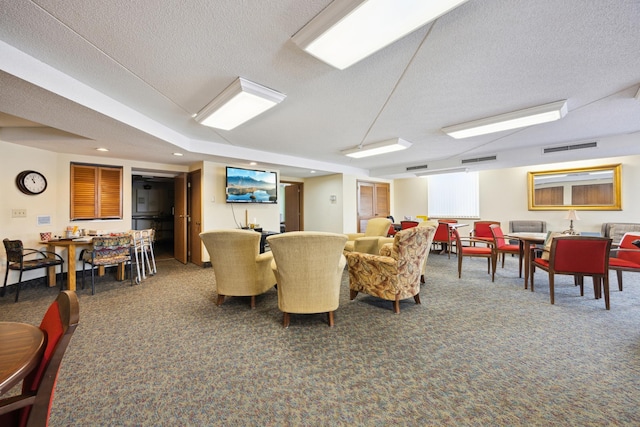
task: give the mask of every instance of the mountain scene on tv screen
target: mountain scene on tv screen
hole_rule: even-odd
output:
[[[227,176],[227,183],[228,187],[227,189],[229,201],[248,202],[275,202],[276,198],[276,187],[274,183],[258,180],[251,177],[239,176]]]

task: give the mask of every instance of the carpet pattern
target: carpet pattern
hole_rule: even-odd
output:
[[[640,275],[625,274],[625,290],[619,293],[614,273],[611,277],[611,311],[604,310],[604,300],[594,300],[591,280],[585,281],[585,296],[581,298],[570,277],[559,276],[556,281],[556,304],[550,306],[547,273],[537,271],[535,293],[523,289],[523,281],[517,277],[517,259],[508,257],[505,269],[498,268],[494,284],[487,273],[484,259],[464,259],[462,279],[458,279],[456,259],[432,254],[428,260],[427,284],[422,286],[420,306],[411,299],[402,302],[400,315],[393,315],[391,303],[361,294],[349,302],[348,276],[345,270],[335,328],[328,328],[326,315],[292,315],[290,328],[284,330],[274,288],[258,298],[256,310],[249,310],[249,298],[229,298],[217,308],[213,270],[166,260],[158,262],[158,274],[135,286],[113,280],[113,274],[97,279],[95,297],[87,289],[80,292],[81,321],[63,361],[51,416],[51,426],[152,426],[161,425],[200,426],[488,426],[640,425]],[[12,293],[0,300],[0,319],[38,324],[47,306],[55,297],[57,290],[31,286],[21,291],[20,302],[14,305]]]

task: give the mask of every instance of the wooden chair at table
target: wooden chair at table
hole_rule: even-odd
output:
[[[447,251],[449,259],[450,257],[452,240],[451,229],[448,224],[454,224],[458,222],[456,219],[440,219],[433,239],[433,244],[440,244],[442,251]]]
[[[640,272],[640,247],[632,243],[640,240],[640,233],[636,232],[629,232],[624,234],[618,247],[612,250],[612,253],[616,255],[615,257],[609,257],[609,269],[616,271],[619,291],[623,290],[622,272]]]
[[[30,427],[47,426],[48,422],[60,365],[71,338],[79,322],[79,303],[76,293],[72,291],[61,291],[56,299],[49,307],[40,325],[46,336],[46,347],[42,358],[39,364],[23,381],[21,394],[0,400],[0,426],[9,427],[25,426]]]
[[[478,257],[487,259],[488,267],[488,274],[491,274],[492,282],[495,280],[496,260],[497,256],[495,251],[493,242],[478,240],[471,238],[461,238],[457,229],[453,227],[452,234],[456,244],[456,252],[458,259],[458,275],[461,279],[462,263],[464,257]],[[483,243],[487,245],[473,246],[474,243]]]
[[[610,310],[609,291],[609,264],[610,250],[612,242],[610,238],[583,236],[562,236],[552,237],[550,248],[547,256],[543,251],[543,256],[531,259],[530,276],[531,290],[534,290],[534,277],[535,269],[539,268],[549,273],[550,301],[554,305],[554,278],[557,274],[574,276],[576,284],[580,285],[580,294],[584,297],[584,277],[589,276],[593,277],[595,299],[601,298],[601,286],[604,290],[605,308]]]
[[[4,238],[3,242],[5,247],[7,260],[3,287],[0,296],[4,297],[6,290],[9,270],[19,271],[19,278],[16,287],[16,291],[15,302],[17,302],[22,283],[22,276],[24,271],[28,271],[36,269],[54,267],[59,265],[61,269],[60,272],[62,278],[64,261],[62,257],[54,252],[28,248],[24,248],[21,240],[12,240]],[[61,279],[61,290],[63,283]]]
[[[496,225],[500,226],[500,221],[475,221],[473,224],[473,228],[470,233],[470,237],[477,240],[492,242],[495,241],[491,231],[491,226]]]
[[[502,230],[499,224],[498,225],[494,224],[490,228],[493,237],[494,247],[496,253],[496,257],[499,258],[501,254],[502,258],[502,268],[504,268],[506,254],[518,255],[519,269],[519,278],[522,274],[523,259],[519,244],[512,244],[508,242],[505,238]]]

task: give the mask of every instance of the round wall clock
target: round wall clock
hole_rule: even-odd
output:
[[[28,170],[26,171],[22,171],[16,178],[16,184],[19,190],[25,194],[31,195],[35,195],[43,193],[47,187],[47,181],[43,174],[36,171]]]

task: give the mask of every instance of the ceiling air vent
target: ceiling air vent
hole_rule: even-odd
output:
[[[497,156],[493,155],[495,156],[490,156],[475,158],[465,159],[461,160],[461,164],[475,163],[488,161],[492,161],[497,159]]]
[[[406,167],[406,171],[412,171],[424,169],[427,169],[428,165],[425,164],[425,165],[414,166]]]
[[[593,148],[597,148],[597,142],[587,142],[589,143],[584,143],[569,145],[559,146],[546,148],[542,149],[544,154],[551,153],[581,149]]]

